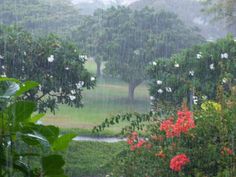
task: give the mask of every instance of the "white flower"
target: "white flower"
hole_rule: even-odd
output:
[[[95,81],[95,77],[91,77],[90,79],[91,81]]]
[[[2,69],[5,69],[5,67],[6,66],[2,65]]]
[[[6,73],[3,73],[3,74],[0,76],[5,78],[6,76],[7,78]]]
[[[221,55],[221,59],[228,59],[229,55],[228,57],[228,53],[222,53]]]
[[[39,91],[43,90],[42,89],[42,86],[41,85],[37,86],[39,87]]]
[[[171,93],[172,91],[173,90],[169,87],[164,88],[167,90],[165,91]]]
[[[54,61],[54,55],[50,55],[50,57],[48,57],[48,62],[50,62],[50,63]]]
[[[197,54],[197,59],[201,59],[202,57],[201,53]]]
[[[24,51],[23,53],[25,57],[27,55],[28,54]]]
[[[179,64],[177,63],[175,63],[174,67],[179,68]]]
[[[65,70],[69,70],[70,68],[69,67],[65,67]]]
[[[51,78],[53,78],[52,74],[50,77]]]
[[[84,81],[79,81],[79,82],[75,84],[77,88],[78,89],[82,88],[84,84]]]
[[[77,51],[75,48],[74,50],[75,54]]]
[[[211,66],[209,66],[211,70],[214,70],[215,68],[213,63],[211,64],[209,65]]]
[[[190,73],[189,74],[190,76],[194,76],[195,72],[192,70],[188,72]]]
[[[154,60],[152,63],[153,66],[156,66],[157,64]]]
[[[150,96],[150,100],[155,100],[155,97],[154,96]]]
[[[227,81],[227,78],[223,78],[222,81],[222,83],[227,83],[228,79]]]
[[[72,95],[69,95],[70,100],[72,101],[76,99],[76,96]]]
[[[5,58],[1,55],[0,54],[0,59],[4,59]]]
[[[202,98],[203,100],[207,100],[208,97],[205,95],[203,95]]]
[[[160,88],[158,91],[159,94],[162,94],[163,92],[162,88],[161,90]]]
[[[198,103],[198,97],[197,96],[193,96],[193,102],[196,106]]]
[[[71,90],[71,94],[74,94],[72,95],[76,94],[76,91],[75,90]]]
[[[85,55],[80,55],[79,58],[83,60],[86,60],[87,58],[87,56]]]
[[[160,80],[158,80],[156,81],[157,85],[161,85],[162,83],[162,81]]]

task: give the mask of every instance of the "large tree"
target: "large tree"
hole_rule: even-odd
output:
[[[66,104],[78,107],[83,106],[81,101],[82,97],[81,93],[83,88],[87,88],[89,89],[93,87],[95,83],[95,78],[91,76],[89,72],[83,66],[85,59],[75,44],[61,39],[54,35],[50,35],[45,37],[37,38],[32,37],[32,35],[18,28],[12,27],[0,26],[0,67],[1,77],[13,77],[18,79],[25,83],[27,90],[27,80],[33,80],[40,83],[40,87],[25,94],[25,98],[38,101],[38,110],[41,112],[45,112],[48,108],[54,111],[58,103]]]
[[[37,34],[54,33],[63,34],[68,33],[71,29],[76,27],[80,23],[81,17],[79,14],[78,6],[77,8],[70,0],[14,0],[0,0],[0,22],[7,25],[14,24],[18,26],[23,27],[29,31]]]
[[[186,27],[178,18],[175,14],[162,11],[157,13],[153,10],[146,8],[139,11],[132,11],[131,9],[124,7],[113,8],[107,10],[104,22],[104,27],[106,31],[107,39],[106,45],[107,51],[106,51],[108,58],[106,58],[107,61],[105,71],[110,74],[123,80],[129,84],[129,92],[128,97],[130,101],[133,101],[135,88],[145,80],[146,76],[146,66],[156,58],[159,57],[168,57],[184,48],[189,47],[197,43],[201,42],[202,38],[196,34],[194,30]]]
[[[101,9],[99,9],[91,16],[86,16],[82,21],[79,27],[71,33],[71,40],[72,40],[77,43],[78,46],[87,53],[88,56],[93,58],[97,66],[97,74],[96,72],[97,77],[100,77],[101,73],[101,69],[102,61],[106,59],[105,54],[106,54],[105,50],[106,40],[105,29],[103,26],[105,11]]]

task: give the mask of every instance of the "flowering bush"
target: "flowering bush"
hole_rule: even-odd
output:
[[[184,111],[178,111],[178,118],[175,124],[173,123],[173,119],[171,116],[170,118],[166,120],[161,123],[160,128],[161,131],[165,131],[167,139],[168,138],[176,136],[179,137],[181,133],[187,133],[189,129],[194,128],[195,128],[195,124],[193,119],[192,117],[192,113],[190,111],[186,110]]]
[[[189,105],[194,104],[200,105],[208,99],[214,100],[218,100],[218,91],[223,88],[226,94],[230,93],[230,86],[235,85],[236,69],[236,43],[232,36],[228,36],[224,39],[221,39],[215,42],[208,43],[188,49],[169,58],[159,58],[150,65],[148,72],[150,79],[150,98],[155,109],[157,108],[168,109],[170,108],[175,109],[177,105],[180,106],[184,99],[189,101]]]
[[[173,171],[177,171],[177,172],[181,171],[183,166],[184,166],[191,161],[189,159],[185,154],[180,154],[178,155],[177,155],[171,159],[170,163],[170,167]]]
[[[180,111],[177,112],[176,116],[173,115],[169,118],[165,120],[161,120],[153,115],[153,118],[147,126],[146,124],[145,132],[141,132],[131,131],[127,138],[128,149],[120,154],[114,162],[112,169],[113,169],[112,173],[116,176],[120,176],[141,177],[145,176],[154,177],[159,176],[163,177],[198,176],[226,176],[233,177],[235,173],[236,165],[235,147],[233,145],[236,140],[236,132],[235,128],[236,122],[236,105],[235,98],[234,96],[223,103],[221,105],[212,101],[207,102],[202,105],[202,109],[194,111],[194,114],[185,107]]]

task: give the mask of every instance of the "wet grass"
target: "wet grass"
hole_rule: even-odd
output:
[[[111,169],[110,165],[111,163],[114,159],[116,155],[126,148],[125,142],[113,143],[91,142],[72,142],[69,147],[67,152],[65,155],[66,163],[65,170],[68,176],[71,177],[103,177],[110,173],[112,169]]]
[[[48,113],[43,120],[44,123],[49,124],[53,124],[65,129],[70,129],[72,128],[77,129],[81,132],[87,132],[91,130],[94,126],[99,124],[106,118],[108,118],[118,113],[133,112],[145,112],[149,110],[149,99],[147,86],[143,84],[137,87],[135,91],[135,100],[132,104],[127,100],[128,90],[128,84],[119,80],[108,78],[99,78],[97,82],[97,86],[92,90],[83,90],[83,96],[84,108],[75,108],[64,105],[60,105],[58,110],[55,115]],[[112,127],[107,131],[111,133],[113,132],[118,133],[123,124]],[[89,61],[91,63],[87,66],[91,67],[88,69],[95,69],[94,64]]]

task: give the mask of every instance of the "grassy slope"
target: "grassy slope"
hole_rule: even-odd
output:
[[[48,124],[54,124],[62,128],[70,128],[91,129],[95,125],[99,124],[106,118],[118,113],[125,112],[143,112],[148,111],[149,107],[148,98],[148,91],[146,86],[142,85],[138,86],[135,92],[135,101],[133,104],[129,103],[127,99],[128,89],[128,85],[122,81],[111,79],[100,79],[97,81],[97,85],[94,90],[84,90],[83,95],[84,107],[79,109],[74,108],[64,105],[60,105],[59,109],[56,115],[48,114],[43,121]],[[96,68],[95,64],[93,62],[89,61],[86,65],[89,71],[94,73]],[[121,125],[117,127],[112,128],[112,132],[118,130]]]
[[[66,165],[65,170],[69,177],[103,177],[110,172],[111,172],[109,166],[110,163],[117,154],[122,151],[125,147],[125,143],[110,143],[90,142],[72,142],[65,156],[66,158]]]

